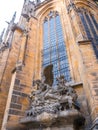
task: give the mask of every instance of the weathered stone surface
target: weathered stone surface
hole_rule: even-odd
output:
[[[47,0],[40,3],[36,5],[33,3],[26,0],[23,8],[21,17],[18,24],[14,24],[15,14],[12,21],[8,29],[11,30],[7,34],[9,33],[9,35],[6,35],[3,43],[0,47],[0,126],[1,130],[5,130],[7,125],[9,129],[15,130],[13,126],[17,126],[16,130],[22,129],[25,130],[24,126],[20,126],[19,119],[28,108],[30,104],[28,100],[28,96],[32,88],[33,91],[33,80],[41,79],[42,65],[42,60],[43,38],[43,20],[51,10],[59,11],[58,12],[60,15],[66,47],[68,57],[69,65],[72,81],[76,83],[82,82],[83,84],[78,85],[74,85],[76,91],[78,96],[78,100],[82,106],[80,111],[85,113],[84,114],[87,122],[86,126],[91,124],[91,119],[94,120],[98,115],[98,94],[97,90],[98,82],[98,58],[97,45],[98,37],[97,22],[98,24],[98,7],[94,1],[88,0],[72,0],[74,1],[68,0]],[[83,14],[84,20],[89,29],[85,28],[83,23],[83,19],[80,19]],[[91,38],[90,39],[87,35],[86,29],[90,32]],[[58,129],[62,130],[66,128],[59,128],[55,127],[46,129]],[[73,125],[71,128],[66,126],[67,130],[73,129]],[[15,112],[8,111],[10,110]],[[89,21],[87,19],[88,16]],[[91,24],[89,22],[90,20]]]
[[[46,80],[38,80],[34,81],[35,85],[37,84],[37,89],[35,92],[34,89],[31,93],[30,97],[29,97],[31,101],[30,102],[31,106],[29,110],[26,111],[26,113],[25,117],[20,119],[20,123],[23,124],[28,127],[28,129],[36,128],[39,129],[41,125],[43,128],[48,127],[53,127],[66,126],[70,124],[71,125],[75,125],[75,126],[77,125],[73,123],[78,121],[79,120],[81,122],[78,127],[79,127],[80,130],[80,127],[84,125],[85,119],[83,116],[84,113],[80,113],[80,109],[81,107],[78,102],[78,97],[76,93],[75,89],[73,89],[73,85],[68,83],[64,78],[64,76],[59,76],[61,77],[57,78],[58,82],[57,88],[50,86],[51,81],[46,84]],[[82,123],[84,124],[81,124]]]

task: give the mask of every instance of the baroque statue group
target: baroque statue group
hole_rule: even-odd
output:
[[[35,117],[40,114],[44,112],[54,114],[60,113],[58,112],[62,111],[66,111],[74,109],[78,109],[79,111],[80,107],[80,106],[77,100],[78,97],[75,90],[74,89],[71,85],[71,84],[68,83],[64,77],[65,76],[60,76],[57,80],[58,82],[57,87],[53,87],[45,83],[44,80],[38,80],[34,81],[35,84],[37,89],[36,90],[36,91],[33,90],[30,95],[29,97],[30,101],[30,109],[26,111],[26,115],[27,117],[30,116]]]

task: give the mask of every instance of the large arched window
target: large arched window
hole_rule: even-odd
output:
[[[68,59],[67,55],[66,48],[65,44],[64,39],[62,28],[59,13],[55,11],[51,11],[47,17],[45,18],[43,26],[43,43],[44,41],[43,50],[43,67],[45,68],[47,66],[51,64],[53,64],[53,69],[54,81],[54,85],[56,85],[56,78],[60,76],[60,75],[64,75],[66,80],[69,81],[71,80],[70,72],[69,67]]]

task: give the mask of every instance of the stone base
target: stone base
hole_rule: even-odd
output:
[[[53,114],[47,113],[45,112],[41,114],[36,117],[28,117],[24,118],[26,117],[22,118],[18,123],[17,121],[17,125],[14,121],[13,123],[11,122],[10,121],[7,125],[7,130],[80,130],[81,127],[79,123],[78,125],[79,127],[79,129],[73,129],[75,128],[75,124],[79,122],[76,121],[79,120],[77,121],[81,120],[82,116],[81,113],[80,113],[76,110],[69,110],[67,111],[62,111],[57,114]]]
[[[55,127],[49,128],[51,127],[45,128],[33,129],[28,129],[31,130],[74,130],[73,127],[74,126],[66,126],[64,127]]]
[[[49,128],[49,127],[45,129],[41,128],[37,129],[28,129],[31,130],[40,130],[38,129],[43,130],[74,130],[73,127],[74,126],[64,126],[66,127],[63,127],[59,128],[61,127],[57,128],[59,127]]]
[[[78,121],[81,120],[82,116],[81,113],[80,113],[76,110],[69,110],[67,111],[62,111],[57,114],[50,114],[45,112],[41,114],[36,117],[27,117],[20,120],[20,123],[26,126],[27,130],[75,130],[74,127],[75,129],[74,125],[75,127],[75,122],[76,124],[78,119]],[[82,124],[78,124],[79,126],[79,130],[81,127],[80,125]]]

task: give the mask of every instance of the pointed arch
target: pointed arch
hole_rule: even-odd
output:
[[[84,8],[91,12],[95,15],[97,16],[98,12],[97,9],[98,11],[98,6],[96,6],[96,5],[93,1],[89,0],[84,0],[86,1],[80,0],[76,1],[75,2],[75,6],[76,4],[77,8]]]
[[[59,12],[60,14],[61,12],[61,8],[56,5],[60,5],[58,4],[62,5],[63,3],[63,1],[61,0],[53,0],[49,1],[46,1],[44,6],[38,10],[36,12],[36,17],[41,21],[43,21],[44,17],[48,15],[50,11],[50,10],[54,10],[55,12],[55,10]]]

